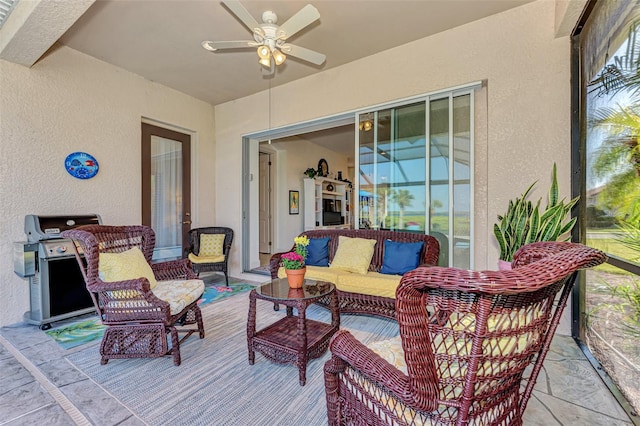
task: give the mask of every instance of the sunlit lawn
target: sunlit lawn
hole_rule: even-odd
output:
[[[615,236],[616,229],[595,232],[589,231],[587,238],[587,245],[603,251],[606,253],[631,261],[638,262],[640,257],[640,253],[622,244]],[[617,268],[607,264],[602,264],[598,269],[609,272],[620,274],[622,271]],[[604,234],[602,238],[597,237],[598,234]]]
[[[431,217],[431,222],[433,230],[446,233],[449,226],[448,220],[448,216],[443,214],[437,214]],[[469,232],[470,226],[468,217],[454,217],[454,226],[456,231],[456,235],[467,235]],[[418,215],[405,214],[403,220],[405,227],[409,222],[417,223],[420,229],[425,229],[425,219],[424,214]],[[392,223],[397,225],[398,219],[398,214],[394,212],[390,212],[386,219],[385,225],[389,228]]]

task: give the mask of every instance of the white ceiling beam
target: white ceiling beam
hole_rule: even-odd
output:
[[[556,38],[564,37],[570,35],[579,20],[588,0],[556,0],[555,11],[555,26]]]
[[[62,1],[40,0],[20,0],[14,7],[12,12],[0,30],[0,58],[15,63],[30,67],[38,61],[42,56],[80,17],[96,0],[68,0]]]

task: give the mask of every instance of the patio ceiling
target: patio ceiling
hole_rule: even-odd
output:
[[[48,0],[22,0],[17,3],[5,26],[0,31],[0,58],[31,66],[55,43],[59,42],[79,51],[215,105],[268,89],[268,81],[263,77],[256,54],[250,50],[216,53],[205,51],[200,44],[202,40],[241,40],[251,38],[248,31],[219,1],[171,0],[82,0],[63,2],[52,2]],[[319,10],[322,19],[291,38],[295,44],[327,54],[327,62],[319,67],[290,58],[278,70],[271,82],[272,86],[280,85],[329,69],[528,3],[533,0],[485,0],[421,1],[388,0],[374,1],[329,1],[325,0],[291,1],[254,0],[241,2],[258,21],[263,11],[272,10],[278,14],[280,24],[310,2]]]

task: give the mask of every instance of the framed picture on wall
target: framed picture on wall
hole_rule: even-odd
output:
[[[295,215],[299,214],[299,191],[291,190],[289,192],[289,214],[291,215]]]

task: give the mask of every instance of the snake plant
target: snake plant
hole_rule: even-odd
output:
[[[522,195],[514,200],[510,200],[507,211],[504,215],[498,215],[498,223],[494,224],[494,233],[500,248],[500,259],[512,262],[514,253],[522,246],[529,243],[541,241],[555,241],[570,231],[576,223],[576,217],[565,223],[565,219],[569,216],[571,208],[578,202],[579,196],[566,203],[562,200],[558,201],[558,185],[556,173],[556,163],[553,164],[552,181],[548,196],[548,203],[546,209],[542,212],[540,206],[542,199],[539,199],[535,205],[527,199],[536,182],[530,185]],[[567,235],[566,240],[571,237]]]

